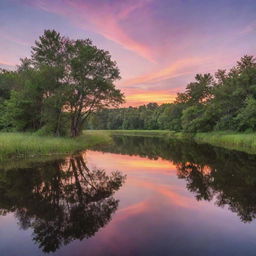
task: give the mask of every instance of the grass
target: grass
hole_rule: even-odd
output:
[[[111,141],[110,135],[109,137],[107,133],[98,132],[92,133],[86,132],[81,136],[77,138],[60,138],[54,137],[38,136],[33,134],[25,133],[0,133],[0,160],[15,157],[34,157],[40,155],[45,155],[62,154],[73,153],[78,152],[96,144],[107,143]]]
[[[208,143],[215,146],[223,147],[229,149],[237,150],[246,152],[252,154],[256,154],[256,133],[245,133],[225,132],[212,132],[208,133],[198,133],[194,136],[194,140],[198,143]]]
[[[216,146],[223,147],[229,149],[241,151],[252,154],[256,154],[256,133],[238,133],[230,131],[220,132],[199,133],[193,134],[188,134],[184,133],[165,130],[108,130],[106,131],[99,131],[112,135],[140,136],[155,137],[162,137],[166,139],[191,139],[198,143],[207,143]]]
[[[154,137],[162,137],[166,139],[182,139],[191,138],[198,143],[207,143],[216,146],[242,151],[253,154],[256,154],[256,133],[249,133],[221,132],[199,133],[192,135],[185,134],[180,132],[176,132],[165,130],[96,130],[92,131],[84,131],[82,136],[75,138],[62,138],[39,136],[27,133],[0,133],[0,161],[16,157],[25,158],[29,157],[62,155],[70,153],[75,153],[86,149],[91,146],[98,144],[109,143],[111,142],[111,135],[139,136]]]

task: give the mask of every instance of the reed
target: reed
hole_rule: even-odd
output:
[[[107,134],[99,133],[92,134],[94,133],[85,133],[81,136],[77,138],[63,138],[43,136],[39,136],[34,134],[26,133],[0,133],[0,161],[7,158],[18,157],[29,157],[41,155],[63,154],[70,153],[74,153],[85,149],[96,144],[106,143],[112,140]]]
[[[194,136],[194,140],[198,143],[208,143],[215,146],[223,147],[229,149],[237,150],[242,151],[253,154],[256,154],[256,133],[245,133],[225,132],[213,132],[209,133],[198,133]]]

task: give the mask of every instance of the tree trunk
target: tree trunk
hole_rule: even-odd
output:
[[[72,126],[74,127],[71,127],[71,135],[72,137],[76,137],[80,135],[80,131],[76,126]]]
[[[71,135],[72,137],[76,137],[80,135],[80,128],[78,120],[76,120],[72,119],[71,126]]]

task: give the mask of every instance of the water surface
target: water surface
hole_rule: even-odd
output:
[[[0,255],[118,255],[256,255],[256,156],[234,151],[230,151],[205,145],[174,141],[168,143],[158,138],[116,136],[112,145],[96,147],[81,154],[60,159],[34,159],[27,161],[16,161],[0,164]]]

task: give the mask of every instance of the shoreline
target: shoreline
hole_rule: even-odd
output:
[[[73,154],[87,149],[92,146],[100,144],[111,143],[111,138],[108,134],[104,133],[94,132],[93,133],[87,132],[76,138],[61,137],[43,136],[39,136],[35,134],[31,133],[22,133],[0,132],[0,161],[15,159],[20,159],[40,157],[47,156],[63,156],[67,154]]]
[[[205,143],[214,146],[225,148],[231,150],[235,150],[244,152],[250,154],[256,154],[256,133],[241,133],[229,131],[212,132],[204,133],[189,133],[177,132],[165,130],[93,130],[92,133],[95,131],[104,132],[110,135],[118,135],[133,136],[156,137],[161,137],[167,139],[182,139],[191,140],[199,144]]]
[[[74,154],[96,145],[111,143],[111,136],[113,135],[153,137],[163,138],[166,140],[170,140],[174,139],[179,140],[191,140],[199,144],[211,144],[209,145],[225,148],[231,150],[241,151],[250,154],[256,154],[256,133],[219,132],[199,133],[193,134],[163,130],[85,130],[82,135],[76,138],[72,138],[44,136],[40,136],[30,133],[10,133],[4,132],[0,133],[0,161],[16,159],[20,159],[33,158],[47,156],[64,156],[68,154]]]

